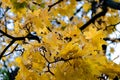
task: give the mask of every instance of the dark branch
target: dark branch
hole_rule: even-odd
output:
[[[15,41],[16,40],[12,40],[9,44],[2,52],[0,55],[0,60],[2,58],[4,54],[8,49]]]
[[[51,5],[48,5],[49,9],[47,10],[50,11],[52,7],[56,5],[57,4],[58,4],[64,0],[58,0],[57,2]]]
[[[49,66],[55,63],[61,62],[61,61],[65,62],[69,62],[69,61],[74,59],[83,58],[80,56],[74,57],[66,58],[68,59],[60,58],[61,57],[54,58],[54,61],[49,61],[47,58],[45,53],[47,52],[46,48],[43,46],[42,45],[39,49],[39,50],[41,53],[40,54],[46,61],[48,63],[46,67],[47,67],[47,71],[44,72],[49,72],[50,74],[54,76],[54,73],[50,70],[51,66]]]
[[[33,35],[30,33],[24,37],[14,37],[6,33],[1,30],[0,29],[0,33],[1,33],[11,39],[16,40],[14,41],[21,40],[25,40],[25,38],[28,38],[30,40],[37,40],[40,44],[40,40],[38,36],[34,35]]]
[[[18,43],[11,52],[5,55],[2,56],[5,57],[13,53],[18,46]]]
[[[0,29],[0,33],[2,33],[2,35],[6,36],[11,39],[13,40],[9,43],[9,44],[2,52],[0,55],[0,59],[1,59],[10,46],[16,41],[21,40],[25,40],[27,38],[30,40],[37,40],[40,44],[40,40],[39,37],[30,33],[24,37],[14,37],[6,33],[1,30]]]
[[[76,58],[71,58],[73,57],[67,59],[61,58],[54,59],[56,60],[51,62],[49,63],[51,64],[62,61],[66,62],[70,60],[74,59]]]
[[[96,19],[100,17],[105,15],[107,11],[107,7],[111,7],[109,8],[120,10],[120,3],[118,2],[116,2],[112,0],[100,0],[103,2],[102,7],[102,12],[101,12],[97,14],[85,24],[81,27],[78,29],[83,30],[86,28],[86,27],[92,23],[94,23]]]
[[[96,19],[102,16],[104,16],[107,11],[103,11],[101,12],[96,15],[85,24],[81,27],[78,29],[83,30],[86,28],[86,27],[92,23],[94,23]]]
[[[14,37],[6,33],[1,30],[0,29],[0,33],[1,33],[11,39],[14,39]]]
[[[40,53],[41,51],[40,55],[45,59],[48,64],[47,63],[47,68],[48,70],[44,72],[48,72],[54,76],[54,74],[50,69],[50,62],[47,58],[45,52],[47,52],[46,48],[43,46],[41,47],[40,48]]]
[[[71,16],[69,20],[72,21],[75,15],[79,12],[81,12],[79,11],[83,8],[81,7],[78,9],[77,9],[73,16]]]
[[[75,57],[71,57],[66,59],[58,57],[57,58],[56,57],[54,61],[50,62],[50,64],[56,63],[62,61],[66,62],[71,60],[81,58],[82,60],[82,56],[79,56]]]
[[[112,38],[104,38],[105,41],[117,42],[120,41],[120,38],[110,39]]]
[[[48,63],[48,67],[47,65],[48,71],[45,72],[48,72],[54,76],[54,74],[50,69],[50,63]]]
[[[35,2],[31,2],[36,5],[41,6],[41,4]]]
[[[79,28],[81,31],[85,29],[86,27],[92,23],[94,23],[96,19],[98,19],[100,17],[105,15],[107,11],[107,8],[105,4],[102,4],[105,6],[102,6],[102,11],[94,16],[85,24]]]
[[[107,6],[113,9],[120,10],[120,3],[118,2],[116,2],[112,0],[104,0],[106,5]]]

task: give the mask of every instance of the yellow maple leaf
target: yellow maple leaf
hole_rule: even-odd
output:
[[[88,12],[91,8],[91,4],[89,3],[85,3],[83,6],[83,10],[86,12]]]
[[[96,28],[92,27],[89,27],[89,31],[85,31],[84,34],[86,38],[87,39],[91,39],[96,36],[98,32]]]

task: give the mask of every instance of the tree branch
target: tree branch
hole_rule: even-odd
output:
[[[4,54],[8,49],[15,41],[16,40],[12,40],[9,44],[2,52],[0,55],[0,60],[2,58]]]
[[[75,15],[79,12],[81,12],[79,11],[83,8],[81,7],[78,9],[77,9],[73,16],[71,16],[69,20],[72,21]]]
[[[100,0],[104,3],[102,3],[102,7],[103,11],[97,14],[85,24],[81,27],[78,29],[83,30],[86,28],[86,27],[92,23],[94,23],[95,20],[100,17],[105,15],[107,11],[107,7],[109,7],[113,9],[120,10],[120,3],[118,2],[116,2],[112,0]]]
[[[104,38],[105,41],[117,42],[120,41],[120,38],[117,38],[113,39],[106,37],[108,38]]]
[[[1,30],[0,29],[0,33],[1,33],[11,39],[14,39],[14,37],[6,33]]]
[[[105,1],[102,3],[102,11],[91,18],[89,21],[79,28],[81,31],[85,29],[86,27],[92,23],[94,23],[96,19],[100,17],[105,15],[107,12],[108,11],[107,8]]]
[[[97,14],[85,24],[81,27],[79,28],[81,31],[85,29],[86,27],[92,23],[94,23],[96,19],[102,16],[104,16],[107,11],[108,10],[103,10],[103,11]]]
[[[48,5],[49,9],[47,10],[50,11],[52,7],[56,5],[57,4],[58,4],[64,0],[58,0],[58,1],[52,4],[53,5]]]
[[[28,38],[30,40],[37,40],[40,44],[40,40],[39,37],[30,33],[24,37],[14,37],[6,33],[1,30],[0,29],[0,33],[1,33],[11,39],[13,40],[9,43],[9,44],[2,52],[0,55],[0,59],[1,59],[9,47],[16,41],[21,40],[25,40],[25,38]]]
[[[18,43],[11,52],[5,55],[2,56],[5,57],[13,53],[18,46]]]
[[[104,0],[106,5],[107,6],[113,9],[120,10],[120,2],[116,2],[112,0]]]

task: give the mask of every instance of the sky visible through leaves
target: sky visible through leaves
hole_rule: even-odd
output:
[[[120,53],[119,55],[120,45],[120,16],[119,12],[120,8],[120,0],[2,0],[0,3],[0,60],[1,64],[0,65],[0,72],[5,79],[9,80],[9,78],[17,80],[75,80],[96,80],[101,79],[105,80],[110,79],[117,80],[120,76]]]

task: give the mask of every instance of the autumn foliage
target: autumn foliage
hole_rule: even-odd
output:
[[[97,80],[102,79],[106,80],[103,74],[107,75],[110,79],[114,79],[120,77],[120,64],[115,64],[112,60],[108,60],[105,53],[106,49],[105,48],[108,44],[106,41],[108,40],[112,42],[119,41],[119,39],[111,39],[107,36],[116,30],[115,26],[120,23],[120,16],[118,12],[120,8],[119,4],[119,0],[112,1],[114,0],[1,0],[1,9],[5,9],[3,15],[0,20],[0,37],[6,45],[0,44],[0,53],[1,51],[0,57],[1,61],[6,61],[16,54],[17,54],[13,61],[8,61],[7,67],[15,66],[20,67],[15,77],[15,80]],[[8,22],[9,20],[13,20],[14,28],[9,30]],[[10,15],[11,12],[14,15]],[[89,12],[91,14],[88,16]]]

